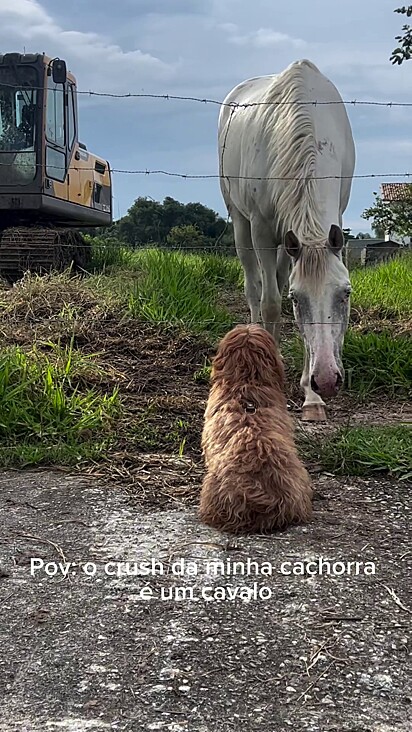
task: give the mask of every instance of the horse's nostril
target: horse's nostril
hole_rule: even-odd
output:
[[[317,393],[319,392],[319,388],[313,375],[311,377],[311,387],[314,392]]]

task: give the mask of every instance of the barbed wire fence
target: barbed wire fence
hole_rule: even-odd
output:
[[[271,181],[340,180],[347,179],[357,180],[374,179],[412,179],[412,172],[384,173],[362,173],[349,176],[316,176],[312,175],[307,177],[269,176],[245,176],[221,175],[224,171],[224,159],[227,138],[234,113],[238,110],[250,108],[271,106],[276,107],[296,105],[309,106],[327,106],[334,105],[380,107],[389,108],[412,108],[412,102],[383,101],[373,100],[294,100],[260,101],[243,103],[222,101],[213,98],[170,94],[163,94],[139,92],[127,92],[121,93],[86,90],[76,90],[77,94],[82,96],[115,99],[137,99],[188,102],[204,105],[214,105],[231,109],[222,148],[220,163],[220,171],[216,173],[187,173],[156,168],[150,169],[127,169],[110,166],[110,174],[117,175],[154,176],[159,175],[186,180],[208,180],[224,178],[228,183],[230,193],[230,184],[232,180]],[[209,247],[194,244],[189,247],[179,247],[168,244],[167,249],[176,249],[180,251],[210,251]],[[30,169],[67,170],[61,166],[37,163],[27,165]],[[217,252],[218,246],[227,232],[230,221],[229,213],[224,228],[215,241],[212,251]],[[159,242],[136,244],[137,249],[153,246]],[[102,248],[113,248],[113,241],[107,244],[102,241],[98,244]],[[5,163],[0,161],[0,167],[13,167],[15,162]],[[83,171],[96,172],[94,167],[81,166]],[[16,87],[15,85],[2,82],[2,86]],[[386,249],[388,245],[382,244],[374,247]],[[127,246],[127,244],[119,241],[118,246]],[[44,87],[30,87],[41,91]],[[61,247],[72,245],[61,242]],[[79,243],[79,247],[88,245]],[[365,237],[364,242],[371,241]],[[396,203],[402,204],[402,200]]]
[[[357,107],[385,108],[389,109],[398,108],[412,109],[412,102],[400,102],[367,100],[331,101],[318,100],[263,102],[257,102],[241,104],[235,102],[225,103],[216,99],[168,94],[96,92],[96,91],[79,90],[76,94],[93,98],[154,100],[186,102],[204,105],[225,106],[230,108],[230,117],[222,147],[219,173],[189,173],[153,167],[149,169],[126,169],[116,166],[110,167],[110,172],[115,175],[142,176],[164,176],[186,180],[219,180],[224,169],[224,158],[226,147],[226,143],[231,121],[236,111],[251,107],[284,106],[294,104],[317,106],[341,105]],[[230,185],[232,180],[275,181],[333,180],[348,178],[356,180],[375,179],[412,179],[412,172],[384,173],[372,172],[355,174],[351,176],[336,176],[332,175],[312,176],[307,178],[263,176],[223,176],[228,182],[230,192]],[[189,247],[173,247],[168,245],[167,250],[177,250],[185,252],[198,250],[204,252],[204,245],[193,245]],[[192,322],[206,328],[217,323],[214,319],[192,320]],[[303,324],[334,326],[335,322],[328,321],[308,321]],[[219,236],[212,251],[217,251],[217,246],[221,241],[228,228],[229,220],[229,215],[226,221],[226,227]],[[355,397],[353,407],[348,413],[348,423],[358,408],[359,402]],[[113,248],[113,242],[104,243],[102,239],[98,245],[103,249]],[[157,243],[135,246],[139,250],[153,247]],[[158,325],[171,325],[170,320],[155,320]],[[284,323],[284,318],[277,321],[271,321],[268,325],[280,325]],[[232,320],[233,325],[245,322],[234,316]],[[95,171],[94,167],[82,167],[82,170]],[[13,162],[5,164],[0,162],[0,167],[12,166]],[[59,166],[53,166],[47,165],[48,170],[59,169]],[[45,168],[45,164],[35,163],[36,168]],[[127,246],[119,240],[118,247]],[[376,245],[386,249],[386,244]],[[60,246],[72,246],[63,242]],[[364,239],[365,247],[369,239]],[[89,246],[86,242],[83,246]]]
[[[103,92],[83,89],[75,91],[77,95],[92,98],[154,100],[186,102],[204,105],[214,105],[220,107],[229,107],[231,111],[222,148],[222,153],[220,163],[220,173],[189,173],[158,168],[148,169],[129,169],[109,166],[112,175],[163,176],[185,180],[218,180],[224,171],[223,160],[226,147],[226,140],[235,111],[254,107],[311,106],[317,107],[337,105],[373,107],[390,108],[412,108],[412,102],[386,101],[361,99],[341,100],[292,100],[262,101],[240,103],[235,101],[227,102],[213,98],[185,95],[138,92]],[[394,173],[362,173],[349,176],[310,176],[306,178],[266,176],[240,176],[223,175],[224,179],[230,184],[232,180],[271,181],[338,180],[350,179],[354,180],[377,179],[412,179],[412,172],[406,171]],[[60,166],[35,163],[26,166],[31,168],[53,170],[65,170]],[[231,216],[227,216],[225,229],[218,237],[215,243],[216,247],[221,241],[228,227]],[[96,171],[94,167],[82,166],[82,170],[92,172]],[[0,167],[12,167],[14,162],[7,163],[0,162]],[[16,87],[15,85],[2,82],[2,86]],[[204,249],[204,247],[195,245],[189,249]],[[44,87],[30,87],[31,89],[42,90]]]
[[[309,100],[293,100],[248,102],[240,103],[235,101],[229,102],[207,97],[200,97],[192,95],[179,95],[167,93],[129,92],[109,92],[81,89],[76,89],[75,94],[82,96],[119,99],[155,99],[169,101],[177,101],[216,105],[220,107],[228,107],[241,108],[265,106],[288,106],[295,105],[327,106],[334,105],[357,106],[369,106],[394,108],[399,107],[412,107],[412,101],[408,102],[354,99],[350,100],[319,100],[315,99]],[[28,87],[24,86],[22,90],[28,90],[43,91],[45,87],[31,85]],[[17,83],[8,83],[2,80],[1,84],[3,87],[18,88]],[[60,92],[56,88],[55,91]]]
[[[130,169],[110,168],[111,174],[120,174],[146,176],[161,175],[188,180],[206,180],[223,178],[228,181],[230,190],[230,182],[234,180],[253,181],[257,182],[268,181],[311,181],[315,180],[378,179],[401,178],[412,179],[412,172],[355,174],[352,176],[343,176],[332,175],[300,177],[280,176],[242,176],[226,175],[222,176],[218,173],[212,174],[191,174],[159,169]],[[61,166],[38,163],[31,165],[28,164],[22,167],[41,169],[54,170],[67,170]],[[0,168],[9,167],[13,167],[15,163],[2,163],[0,160]],[[81,171],[95,172],[95,167],[82,167]],[[189,248],[203,250],[206,248],[202,245],[194,245]],[[391,202],[400,205],[410,205],[402,200],[401,200]],[[223,167],[223,157],[225,148],[223,146],[222,153],[222,169]],[[222,235],[220,234],[215,244],[217,244]],[[126,245],[126,243],[119,242],[119,246]],[[385,244],[375,246],[386,248]],[[135,248],[139,248],[144,245],[138,244]],[[72,246],[69,244],[61,244],[61,246]],[[231,219],[228,215],[226,223]],[[100,228],[91,226],[85,228]],[[368,242],[368,237],[363,240]],[[317,249],[317,244],[312,247]]]

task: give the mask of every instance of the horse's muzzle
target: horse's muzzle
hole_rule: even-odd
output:
[[[317,394],[322,397],[331,397],[335,396],[339,391],[341,387],[343,382],[343,378],[340,372],[336,372],[333,374],[331,374],[331,378],[323,379],[313,374],[311,377],[311,387],[313,391]]]

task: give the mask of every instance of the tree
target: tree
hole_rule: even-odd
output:
[[[408,237],[412,236],[412,184],[406,185],[406,195],[402,201],[392,202],[383,201],[381,197],[375,192],[375,204],[362,213],[362,218],[369,220],[372,219],[372,228],[377,235],[383,238],[385,233],[392,234],[396,234],[402,237]]]
[[[364,240],[365,239],[370,239],[372,238],[370,234],[368,232],[364,233],[365,232],[359,232],[356,236],[355,238],[359,240],[360,239]]]
[[[204,236],[200,231],[197,226],[191,224],[187,225],[172,227],[167,236],[167,245],[173,249],[182,249],[199,251],[201,249],[207,247],[207,241]]]
[[[127,243],[133,246],[143,243],[144,244],[162,241],[165,237],[167,232],[164,231],[162,209],[161,204],[148,198],[139,197],[129,209],[126,215],[117,222],[117,228],[120,238]]]
[[[116,223],[117,234],[121,240],[133,247],[150,243],[172,246],[168,237],[172,229],[176,228],[195,227],[196,231],[201,234],[203,245],[211,247],[218,238],[226,229],[226,221],[211,209],[199,203],[192,203],[184,204],[170,197],[166,197],[162,203],[143,197],[139,197],[130,208],[125,216]]]
[[[350,228],[342,229],[344,237],[346,241],[355,239],[355,237],[351,234],[351,230]]]
[[[394,49],[390,58],[393,64],[402,64],[403,62],[412,58],[412,26],[406,24],[402,26],[403,35],[396,36],[395,40],[399,42],[399,46]],[[407,16],[408,18],[412,16],[412,5],[407,6],[403,6],[394,10],[394,12]]]

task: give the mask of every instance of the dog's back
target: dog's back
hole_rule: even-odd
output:
[[[219,346],[212,368],[212,384],[205,414],[202,445],[207,471],[203,482],[200,505],[200,516],[203,521],[222,530],[234,532],[268,532],[295,523],[305,522],[310,518],[312,491],[309,475],[299,459],[293,437],[293,423],[287,411],[284,383],[283,364],[272,336],[259,326],[239,326],[228,333]]]

